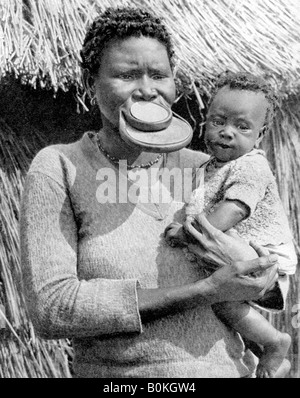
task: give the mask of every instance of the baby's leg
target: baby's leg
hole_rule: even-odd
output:
[[[213,309],[220,320],[235,330],[247,339],[263,346],[263,353],[259,360],[259,362],[256,373],[258,378],[271,378],[275,377],[277,370],[281,365],[287,353],[291,342],[291,338],[287,333],[283,333],[274,328],[262,315],[247,303],[229,302],[214,304]]]

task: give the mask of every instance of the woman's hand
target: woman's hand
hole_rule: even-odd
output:
[[[218,267],[227,265],[233,262],[238,261],[252,260],[258,257],[257,252],[242,239],[238,235],[234,230],[230,230],[226,234],[212,226],[206,218],[204,214],[200,214],[194,218],[189,216],[184,224],[185,230],[195,239],[197,243],[188,245],[189,250],[206,263],[214,265]]]
[[[233,233],[229,233],[225,234],[213,227],[207,220],[205,216],[201,214],[193,222],[190,217],[184,225],[186,229],[200,244],[190,244],[188,247],[193,253],[207,264],[218,265],[218,268],[207,280],[213,293],[211,299],[212,302],[252,300],[261,298],[268,289],[273,286],[277,278],[277,255],[270,255],[267,250],[252,244],[252,247]],[[197,222],[197,229],[192,225]]]

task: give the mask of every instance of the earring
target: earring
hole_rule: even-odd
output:
[[[97,100],[96,96],[93,96],[90,101],[91,105],[94,106],[97,104]]]

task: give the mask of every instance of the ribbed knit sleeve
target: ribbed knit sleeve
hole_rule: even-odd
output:
[[[44,173],[36,172],[29,172],[26,180],[22,199],[20,227],[21,251],[21,257],[25,295],[29,312],[33,323],[37,331],[42,337],[50,339],[108,335],[121,333],[140,333],[142,329],[138,308],[136,289],[138,281],[133,279],[122,279],[118,280],[97,278],[88,280],[79,280],[77,274],[77,228],[68,191],[65,187]]]

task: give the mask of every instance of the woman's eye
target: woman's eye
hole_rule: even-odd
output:
[[[165,78],[165,76],[160,74],[156,74],[154,75],[153,75],[150,77],[154,80],[161,80]]]
[[[120,75],[119,74],[119,78],[123,80],[132,80],[136,77],[135,76],[134,74],[125,73]]]

